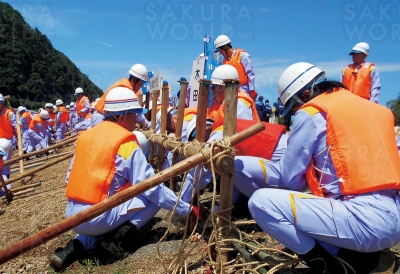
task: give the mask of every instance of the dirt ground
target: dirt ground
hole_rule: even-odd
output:
[[[211,228],[207,229],[203,237],[184,237],[184,228],[172,226],[169,233],[159,245],[159,240],[163,237],[168,227],[171,213],[161,209],[153,220],[140,229],[130,244],[130,256],[122,260],[116,260],[100,247],[88,254],[84,260],[74,263],[66,268],[60,269],[53,268],[48,262],[46,256],[58,247],[64,247],[68,241],[74,237],[75,233],[71,230],[5,263],[0,266],[0,273],[122,273],[168,273],[168,268],[172,261],[179,257],[178,252],[183,241],[189,244],[183,249],[187,256],[180,273],[217,273],[209,269],[205,259],[208,251],[213,249],[207,247],[207,240],[212,232]],[[65,177],[69,164],[69,159],[38,172],[33,176],[25,178],[25,184],[40,182],[42,186],[36,187],[34,192],[15,197],[11,203],[5,202],[0,206],[0,220],[2,228],[0,232],[0,249],[4,249],[64,219],[65,208],[67,200],[65,193]],[[260,230],[256,224],[248,224],[240,228],[266,247],[277,250],[284,248]],[[234,221],[246,221],[252,219],[247,209],[247,200],[243,198],[236,204],[232,213]],[[244,259],[236,252],[230,252],[230,259],[236,264],[244,263]],[[69,145],[61,149],[57,153],[72,151],[74,145]],[[11,179],[19,175],[19,171],[11,172]],[[21,181],[13,182],[13,188],[21,186]],[[229,273],[236,273],[232,269]],[[244,273],[258,273],[249,271]],[[44,161],[52,161],[50,158]],[[275,255],[275,259],[281,259]]]

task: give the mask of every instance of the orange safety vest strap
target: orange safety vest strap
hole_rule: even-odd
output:
[[[76,110],[79,117],[87,116],[85,115],[88,113],[83,113],[79,112],[85,107],[85,102],[90,100],[87,98],[89,97],[83,96],[78,102],[77,100],[76,106]]]
[[[106,121],[99,124],[99,125],[81,133],[77,141],[74,162],[68,181],[66,193],[68,198],[78,201],[90,204],[95,204],[107,198],[110,185],[115,173],[115,158],[119,148],[123,144],[132,141],[137,147],[137,140],[135,135],[124,128],[112,122]],[[111,132],[114,134],[103,134],[106,132]]]
[[[4,115],[0,115],[0,138],[6,138],[8,139],[13,138],[14,134],[14,130],[10,121],[9,121],[11,113],[12,113],[11,110],[7,109],[5,109],[5,113]]]
[[[358,96],[355,96],[343,88],[333,90],[334,91],[321,94],[305,104],[301,108],[313,107],[326,116],[327,122],[327,129],[326,138],[332,160],[338,177],[342,180],[341,189],[343,195],[359,194],[388,189],[400,189],[400,159],[398,156],[396,140],[393,136],[393,131],[394,117],[390,110],[378,104],[365,100]],[[314,186],[319,182],[308,181],[311,190],[316,188],[320,185]],[[368,127],[361,123],[368,116]],[[350,117],[344,109],[352,109]]]
[[[67,110],[65,106],[60,106],[59,109],[60,113],[61,111],[60,119],[60,123],[65,123],[69,120],[70,114],[69,116],[69,111]]]
[[[42,124],[43,127],[46,128],[46,124],[45,120],[44,120],[41,118],[39,113],[37,113],[31,121],[29,125],[29,127],[30,129],[35,131],[36,132],[40,132],[40,130],[34,130],[36,124]]]
[[[353,64],[346,66],[343,72],[343,84],[353,93],[359,96],[368,100],[370,99],[371,83],[371,79],[370,75],[371,69],[375,64],[367,62],[361,65],[361,68],[357,71],[357,67]]]
[[[107,95],[110,90],[116,87],[126,87],[132,90],[133,90],[133,88],[131,84],[127,78],[124,78],[116,82],[110,87],[108,89],[100,98],[100,99],[94,107],[99,113],[104,114],[104,109],[105,99]]]
[[[230,60],[226,60],[226,59],[223,60],[223,64],[229,64],[235,67],[238,72],[240,84],[243,85],[248,83],[248,77],[246,73],[245,69],[242,63],[241,62],[241,53],[246,51],[242,49],[235,49],[234,54],[232,55]]]

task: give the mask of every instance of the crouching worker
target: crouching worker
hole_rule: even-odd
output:
[[[142,181],[155,174],[152,167],[148,164],[144,155],[137,142],[137,138],[132,132],[136,123],[136,115],[148,112],[141,107],[135,94],[129,89],[125,87],[115,87],[109,91],[105,99],[105,121],[90,129],[82,132],[77,141],[75,155],[71,162],[70,172],[66,177],[67,185],[66,192],[68,199],[66,210],[66,217],[76,214],[131,186]],[[125,244],[135,235],[136,231],[146,223],[159,211],[160,207],[172,211],[177,202],[176,214],[185,216],[190,212],[190,205],[178,199],[174,193],[162,183],[99,216],[73,229],[79,235],[68,243],[66,247],[48,255],[49,262],[58,267],[64,267],[79,259],[83,258],[86,251],[95,248],[98,243],[117,258],[122,258],[128,255]],[[196,216],[198,209],[194,208],[190,214]]]
[[[393,115],[387,108],[366,100],[349,92],[341,82],[326,80],[323,71],[311,64],[302,62],[294,64],[286,69],[280,78],[278,88],[280,97],[285,106],[284,115],[290,110],[296,113],[287,148],[274,170],[267,168],[267,174],[280,171],[280,181],[287,190],[279,189],[260,189],[254,193],[248,203],[250,212],[257,223],[264,231],[293,251],[308,265],[312,273],[353,273],[344,269],[334,255],[348,262],[354,269],[356,273],[371,273],[378,264],[382,250],[396,246],[400,241],[400,198],[398,192],[400,188],[400,159],[397,154],[395,138],[393,138]],[[312,195],[299,192],[306,184],[310,188]],[[366,117],[372,118],[370,123],[359,123]],[[342,111],[351,108],[351,115]]]

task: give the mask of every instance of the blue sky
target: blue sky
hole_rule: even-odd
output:
[[[387,101],[397,98],[400,91],[400,0],[381,1],[338,1],[296,1],[292,0],[280,1],[209,1],[181,1],[177,0],[157,1],[136,1],[131,0],[99,1],[55,0],[51,1],[23,0],[4,1],[9,3],[23,15],[28,24],[46,34],[56,49],[62,52],[74,62],[83,73],[104,91],[115,81],[128,76],[128,70],[134,63],[142,63],[150,70],[161,74],[177,92],[179,88],[177,81],[181,76],[190,78],[192,63],[203,50],[203,38],[205,33],[214,38],[223,33],[231,37],[233,47],[247,50],[252,58],[256,79],[256,91],[273,102],[277,100],[277,82],[284,69],[293,63],[301,61],[310,62],[325,70],[328,78],[338,80],[341,71],[346,64],[351,62],[351,58],[348,54],[353,46],[360,41],[369,42],[371,49],[367,61],[373,62],[380,72],[382,88],[379,103],[385,105]]]

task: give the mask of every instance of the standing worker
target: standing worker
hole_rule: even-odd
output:
[[[248,94],[254,101],[257,97],[257,94],[255,90],[255,76],[250,55],[244,50],[236,48],[234,50],[232,47],[230,38],[227,36],[222,34],[215,39],[214,44],[218,52],[224,56],[223,64],[229,64],[235,67],[238,72],[240,84],[239,89]]]
[[[263,96],[259,96],[258,101],[256,103],[256,107],[258,115],[261,121],[264,121],[265,106],[263,100],[264,99]]]
[[[99,123],[104,120],[104,111],[105,99],[107,95],[110,90],[116,87],[125,87],[133,91],[135,94],[139,92],[144,82],[149,81],[148,70],[144,65],[140,64],[135,64],[130,68],[129,73],[129,78],[123,78],[114,83],[100,98],[95,106],[95,111],[92,118],[90,126],[90,129]]]
[[[22,149],[25,154],[28,148],[29,139],[28,135],[29,125],[32,119],[31,117],[31,113],[24,107],[23,106],[19,106],[17,110],[20,116],[20,125],[22,141]]]
[[[8,110],[10,109],[5,108],[4,104],[5,102],[4,97],[1,93],[0,96],[0,138],[4,138],[8,140],[12,143],[14,135],[15,136],[16,136],[17,130],[16,117],[12,110]],[[2,174],[8,177],[9,177],[10,171],[10,166],[5,166],[2,170]],[[12,149],[9,149],[7,156],[3,156],[4,161],[11,159],[12,155]]]
[[[261,228],[275,239],[296,253],[308,266],[312,273],[346,273],[343,265],[333,256],[337,256],[346,261],[355,269],[356,273],[370,273],[376,266],[383,249],[392,248],[400,242],[400,198],[398,192],[400,188],[400,159],[397,152],[393,129],[394,117],[389,109],[351,94],[341,82],[327,80],[322,70],[312,64],[301,62],[289,66],[283,73],[278,83],[278,92],[285,106],[284,116],[291,109],[295,114],[292,131],[288,139],[288,145],[279,162],[266,162],[266,174],[277,177],[283,189],[263,189],[255,191],[248,203],[249,209],[254,219]],[[310,189],[312,194],[300,192],[307,185]],[[372,123],[359,123],[366,117],[370,117]],[[343,109],[351,109],[351,117],[347,112]]]
[[[343,70],[341,76],[341,82],[346,86],[348,90],[357,95],[373,102],[378,103],[381,88],[379,72],[373,63],[366,62],[365,60],[369,53],[370,48],[368,44],[364,42],[360,42],[355,45],[350,53],[348,54],[352,56],[353,63],[346,66]]]
[[[56,101],[56,105],[58,109],[57,115],[56,118],[56,142],[58,142],[64,139],[66,131],[67,126],[67,122],[70,120],[70,116],[69,112],[61,99],[57,99]]]
[[[76,112],[78,117],[78,121],[76,122],[80,122],[84,120],[85,116],[89,113],[90,109],[90,102],[89,98],[83,95],[84,92],[82,88],[80,87],[78,87],[77,89],[76,87],[75,94],[73,95],[77,96],[77,100],[75,104],[76,108]]]

